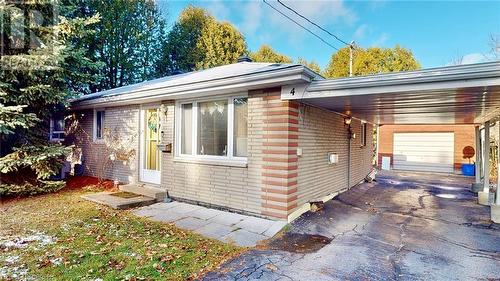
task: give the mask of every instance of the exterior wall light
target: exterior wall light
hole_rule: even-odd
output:
[[[344,119],[344,123],[345,125],[350,126],[352,119],[351,117],[347,117],[345,118]]]

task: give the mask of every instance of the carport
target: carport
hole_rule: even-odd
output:
[[[487,63],[444,67],[416,71],[384,74],[338,79],[329,79],[314,81],[309,84],[302,84],[283,87],[281,95],[283,100],[298,100],[311,105],[344,114],[349,117],[360,119],[377,125],[392,124],[476,124],[476,164],[476,178],[473,187],[478,193],[478,204],[491,205],[491,217],[494,222],[500,223],[500,188],[497,188],[495,198],[490,198],[489,172],[489,160],[490,147],[489,138],[491,125],[500,121],[500,61]],[[500,176],[498,176],[497,186],[500,186]],[[500,129],[500,123],[495,128]]]

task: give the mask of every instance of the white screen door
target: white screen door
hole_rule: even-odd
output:
[[[160,154],[157,145],[159,143],[160,131],[159,107],[149,107],[141,109],[141,154],[140,177],[141,182],[147,182],[156,184],[160,184],[161,177],[160,166]]]

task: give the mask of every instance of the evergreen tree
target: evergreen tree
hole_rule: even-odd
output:
[[[56,2],[29,1],[1,6],[0,11],[1,21],[8,24],[2,25],[2,39],[3,53],[0,59],[1,66],[0,75],[0,135],[1,139],[0,178],[0,194],[8,192],[9,184],[27,184],[39,187],[45,184],[53,186],[53,183],[42,181],[55,174],[61,163],[68,149],[60,144],[48,142],[49,117],[55,113],[64,111],[68,99],[76,95],[76,90],[93,82],[93,77],[79,71],[79,69],[91,69],[95,66],[83,56],[84,50],[70,43],[78,37],[85,34],[90,26],[98,21],[98,17],[70,19],[53,13]],[[11,22],[19,18],[23,18],[21,29]],[[38,16],[37,20],[26,16],[30,12]],[[67,7],[56,7],[63,13]],[[37,25],[40,21],[44,25]],[[60,182],[55,185],[61,187]]]

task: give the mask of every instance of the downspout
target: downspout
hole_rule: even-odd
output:
[[[483,157],[483,180],[484,178],[483,187],[483,192],[488,193],[489,193],[489,181],[490,173],[489,175],[490,167],[489,159],[490,145],[490,121],[486,121],[484,125],[484,134]]]
[[[499,205],[500,205],[500,121],[497,122],[498,128],[498,134],[499,138],[497,141],[497,183],[496,194],[494,204]],[[496,221],[497,223],[499,222],[497,221]]]
[[[348,137],[348,159],[347,178],[347,182],[348,184],[347,189],[350,189],[351,185],[351,147],[352,133],[350,125],[349,124]]]

